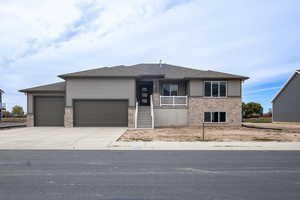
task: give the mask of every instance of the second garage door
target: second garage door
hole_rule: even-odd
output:
[[[128,127],[128,100],[74,100],[74,126],[79,127]]]

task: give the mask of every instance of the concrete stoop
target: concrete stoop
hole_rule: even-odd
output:
[[[147,129],[152,128],[152,122],[150,106],[140,106],[138,110],[138,117],[137,124],[137,128],[142,129]]]

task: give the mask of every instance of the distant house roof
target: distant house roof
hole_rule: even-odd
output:
[[[56,82],[58,83],[44,85],[36,87],[30,88],[19,90],[21,92],[64,92],[65,90],[65,82]]]
[[[191,79],[198,78],[221,79],[240,79],[244,80],[248,79],[248,77],[208,70],[208,71],[194,69],[167,64],[136,64],[138,65],[126,66],[123,65],[110,67],[105,67],[88,70],[78,72],[59,75],[63,79],[69,78],[92,77],[134,77],[155,76],[162,77],[168,79]]]
[[[296,70],[290,77],[287,81],[282,87],[276,94],[273,98],[271,102],[274,102],[276,99],[284,90],[293,79],[297,74],[300,74],[300,70]]]

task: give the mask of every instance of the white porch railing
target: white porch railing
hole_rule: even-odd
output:
[[[136,101],[136,105],[135,114],[135,129],[137,129],[138,113],[138,101]]]
[[[151,115],[152,125],[152,129],[154,129],[154,117],[153,104],[153,98],[151,94],[150,96],[150,103]]]
[[[188,97],[186,96],[160,96],[160,106],[179,106],[179,105],[183,106],[187,106]]]

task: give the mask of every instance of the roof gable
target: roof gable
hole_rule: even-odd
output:
[[[276,94],[271,101],[272,102],[274,102],[281,93],[286,89],[289,84],[294,78],[297,74],[300,74],[300,70],[296,70],[290,77],[287,81],[282,87]]]

